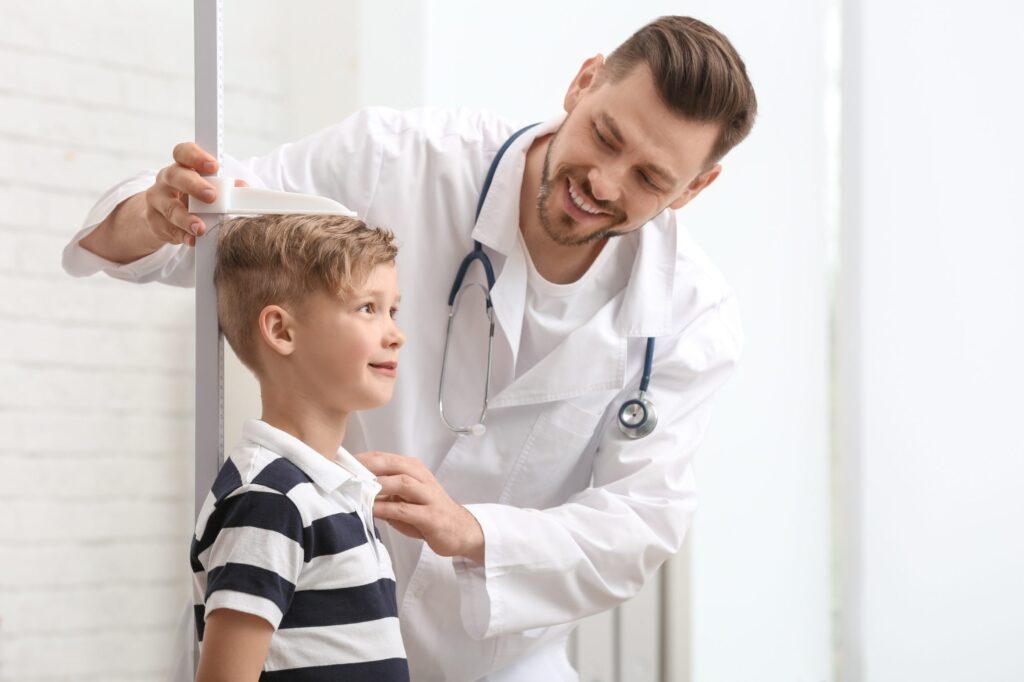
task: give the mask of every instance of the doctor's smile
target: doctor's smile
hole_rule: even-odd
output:
[[[585,220],[597,216],[612,215],[612,212],[598,208],[590,203],[592,200],[594,204],[600,203],[595,199],[586,198],[583,190],[575,187],[571,178],[567,178],[567,189],[568,201],[564,202],[565,207],[571,211],[574,216],[578,216],[578,219]]]

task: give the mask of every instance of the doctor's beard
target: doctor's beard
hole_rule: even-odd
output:
[[[629,231],[613,231],[615,227],[622,225],[626,222],[626,216],[617,208],[602,202],[598,204],[599,208],[613,212],[611,225],[586,235],[576,236],[572,233],[579,223],[562,210],[556,224],[545,209],[551,193],[552,185],[561,184],[562,180],[572,177],[574,184],[583,189],[589,197],[594,198],[590,182],[586,177],[581,178],[574,176],[568,168],[562,168],[553,179],[550,175],[550,163],[552,151],[560,135],[556,133],[546,150],[537,202],[538,215],[541,225],[548,237],[558,244],[565,246],[580,246],[607,238],[621,236]]]

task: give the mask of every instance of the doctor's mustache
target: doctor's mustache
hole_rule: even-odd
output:
[[[624,224],[627,219],[626,213],[613,202],[599,200],[594,197],[592,185],[586,175],[577,173],[573,167],[565,166],[558,168],[554,176],[551,175],[550,160],[550,146],[542,168],[540,188],[538,193],[537,206],[543,219],[544,205],[550,197],[552,187],[564,179],[571,179],[574,184],[585,192],[589,203],[603,211],[609,212],[612,222],[608,229]],[[603,236],[619,236],[620,233],[610,233]]]
[[[547,166],[545,164],[538,200],[539,205],[544,203],[550,195],[551,187],[559,184],[562,179],[571,180],[574,185],[585,192],[588,203],[599,209],[610,213],[609,218],[613,220],[611,227],[619,225],[625,222],[627,217],[622,209],[613,202],[598,200],[594,195],[592,184],[585,174],[581,175],[575,172],[573,168],[566,167],[559,169],[554,177],[550,177]]]

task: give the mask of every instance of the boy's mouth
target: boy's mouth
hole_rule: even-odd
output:
[[[397,362],[391,361],[386,362],[376,363],[369,363],[369,366],[377,372],[390,376],[396,376],[397,370]]]

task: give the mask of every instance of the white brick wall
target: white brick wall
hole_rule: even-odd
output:
[[[192,511],[192,292],[158,285],[134,286],[102,277],[73,281],[60,268],[60,251],[99,194],[117,180],[140,169],[167,164],[173,144],[192,137],[192,3],[114,0],[98,3],[58,0],[35,3],[0,0],[0,237],[0,629],[0,680],[164,680],[170,670],[174,632],[188,588],[188,548]],[[227,148],[238,155],[257,153],[284,139],[284,64],[279,6],[265,2],[227,2],[228,35]]]

